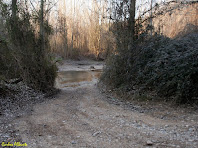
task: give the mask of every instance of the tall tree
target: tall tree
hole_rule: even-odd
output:
[[[64,35],[65,43],[64,41],[65,47],[64,52],[64,56],[67,57],[66,53],[67,53],[68,48],[68,44],[67,35],[68,34],[67,31],[67,25],[66,12],[66,4],[65,0],[63,0],[63,4],[64,4],[63,10],[65,10],[63,13],[65,16],[63,19],[64,26],[63,24],[64,28]]]
[[[12,34],[12,39],[14,40],[19,37],[18,36],[17,30],[18,32],[17,25],[17,0],[12,0],[12,4],[11,7],[12,11],[11,22],[11,29],[12,33],[11,36]]]
[[[130,5],[129,14],[130,12],[129,21],[129,29],[130,31],[129,44],[128,48],[131,49],[134,41],[135,27],[135,10],[136,6],[135,8],[136,4],[136,0],[130,0]]]
[[[43,51],[45,49],[44,40],[45,39],[44,36],[44,0],[41,0],[40,11],[40,31],[41,45],[41,50]]]
[[[152,19],[153,15],[152,17],[153,14],[152,13],[153,9],[152,11],[153,5],[153,0],[151,0],[151,6],[150,10],[151,8],[150,17],[150,24],[151,28],[150,33],[152,36],[152,21],[153,17]]]
[[[17,0],[12,0],[12,18],[15,22],[16,21],[17,7]]]

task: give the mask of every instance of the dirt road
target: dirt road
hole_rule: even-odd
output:
[[[93,71],[102,68],[102,63],[86,61],[87,62],[77,61],[78,62],[66,61],[60,68],[59,78],[57,80],[57,87],[61,88],[61,93],[55,98],[36,105],[34,107],[31,115],[24,116],[15,120],[15,128],[21,136],[24,142],[28,143],[28,148],[70,148],[74,147],[79,148],[83,147],[98,148],[131,148],[154,147],[174,147],[178,148],[183,147],[194,148],[198,147],[198,112],[185,112],[185,110],[172,109],[171,107],[164,106],[151,110],[134,104],[130,104],[129,107],[125,107],[124,103],[118,101],[110,97],[108,99],[106,94],[101,92],[96,85],[98,73]],[[114,103],[109,103],[109,99],[113,100]],[[75,71],[78,71],[76,75]]]

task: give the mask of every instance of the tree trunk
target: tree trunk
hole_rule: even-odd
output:
[[[12,18],[14,22],[16,21],[17,7],[17,0],[12,0]]]
[[[63,14],[66,16],[63,17],[64,21],[64,38],[65,42],[63,43],[65,43],[64,52],[64,57],[67,58],[68,57],[67,52],[68,54],[68,46],[67,33],[68,35],[67,30],[67,25],[66,12],[66,4],[65,0],[63,1],[64,5],[63,7],[64,9],[62,10],[65,10]]]
[[[44,0],[41,0],[40,11],[40,31],[41,45],[41,49],[43,52],[45,48],[44,43]]]
[[[17,25],[17,0],[12,0],[11,10],[12,8],[11,12],[12,10],[11,23],[11,27],[12,35],[11,33],[12,40],[13,40],[17,39],[19,34],[16,32],[18,32]]]
[[[129,25],[130,35],[129,40],[129,44],[128,48],[131,49],[134,42],[135,28],[135,12],[136,0],[130,0],[130,8],[129,13],[130,11]]]
[[[153,5],[152,7],[153,3],[153,0],[151,0],[151,6],[150,19],[150,28],[151,26],[150,34],[152,37],[152,30],[153,32],[152,27],[152,16],[153,18],[152,13],[152,9]]]

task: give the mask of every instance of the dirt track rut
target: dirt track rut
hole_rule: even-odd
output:
[[[15,127],[20,134],[24,142],[28,143],[28,148],[67,148],[74,147],[78,148],[82,147],[99,148],[123,148],[162,147],[190,147],[194,148],[198,147],[198,132],[197,121],[170,120],[160,119],[160,118],[136,111],[132,111],[119,105],[112,104],[107,102],[107,97],[105,93],[101,93],[96,84],[97,82],[95,78],[91,81],[82,83],[75,87],[71,85],[62,89],[60,94],[55,98],[36,105],[35,105],[31,114],[15,120]],[[198,117],[196,113],[194,116]]]

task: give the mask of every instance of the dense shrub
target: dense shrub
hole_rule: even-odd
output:
[[[20,23],[16,26],[15,26],[18,31],[18,35],[13,37],[12,39],[15,46],[14,54],[13,56],[19,68],[19,74],[23,81],[27,83],[27,84],[35,89],[37,89],[45,92],[46,91],[52,88],[53,88],[56,75],[56,71],[57,71],[55,63],[52,63],[48,54],[47,48],[49,48],[48,44],[46,39],[45,44],[45,49],[42,49],[40,38],[36,36],[36,34],[29,21],[29,19],[25,20],[24,19],[21,21],[17,21]],[[24,28],[20,27],[24,25]]]
[[[3,16],[6,21],[2,24],[4,28],[3,33],[0,34],[0,40],[1,38],[0,47],[0,82],[2,87],[0,87],[0,91],[5,92],[3,89],[3,82],[7,83],[9,79],[16,79],[14,78],[20,79],[24,82],[30,87],[37,90],[41,91],[46,92],[53,89],[57,69],[56,64],[52,62],[49,52],[50,47],[48,41],[48,35],[52,33],[52,29],[47,22],[44,23],[45,33],[45,41],[44,45],[45,47],[43,50],[43,45],[38,31],[35,31],[39,24],[37,20],[32,21],[32,16],[21,8],[17,11],[21,14],[16,17],[15,21],[10,14],[9,7],[4,10]]]
[[[127,90],[131,90],[135,87],[141,89],[141,91],[151,90],[156,91],[159,96],[164,96],[167,98],[171,99],[175,98],[177,102],[184,103],[194,102],[198,97],[198,33],[194,33],[181,37],[178,39],[171,39],[158,35],[153,36],[142,43],[137,45],[130,51],[122,51],[125,53],[117,53],[117,55],[113,55],[108,61],[104,70],[104,73],[101,79],[108,84],[114,87],[120,88],[127,88]]]
[[[0,80],[5,79],[3,80],[8,79],[10,79],[18,77],[17,75],[16,68],[17,70],[17,65],[12,56],[12,52],[9,48],[7,44],[9,43],[5,42],[7,41],[1,40],[0,47]]]

